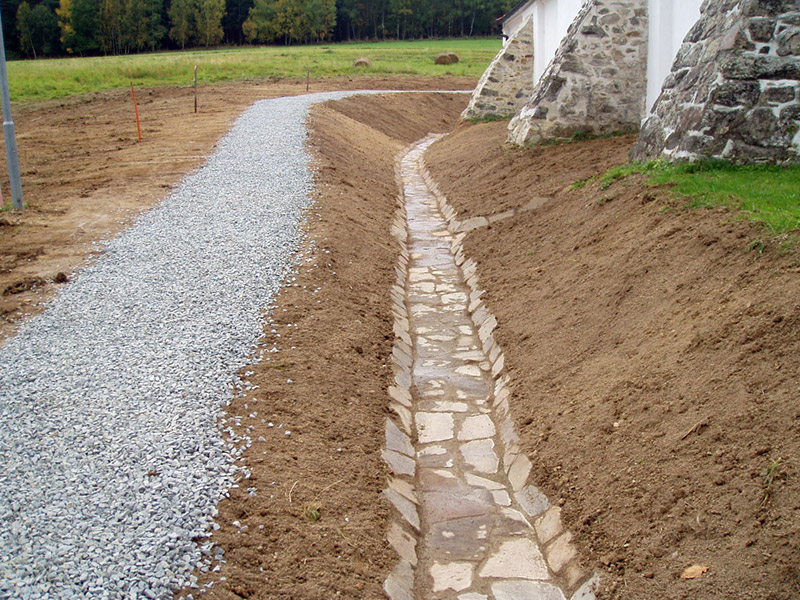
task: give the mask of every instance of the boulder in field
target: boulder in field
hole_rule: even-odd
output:
[[[353,62],[353,68],[368,68],[372,66],[371,60],[364,56],[356,58]]]

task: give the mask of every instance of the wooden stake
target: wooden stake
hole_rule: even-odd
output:
[[[309,91],[310,79],[310,69],[311,68],[307,67],[307,84],[306,89],[307,93]]]
[[[197,72],[198,68],[196,64],[194,67],[194,112],[197,113],[198,111],[197,88]]]
[[[139,113],[134,88],[131,81],[131,90],[135,111],[138,135],[138,141],[141,142],[142,140]]]

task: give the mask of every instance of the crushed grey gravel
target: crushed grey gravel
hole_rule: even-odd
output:
[[[352,94],[343,92],[259,101],[242,115],[203,168],[183,180],[170,197],[109,243],[100,259],[80,272],[45,312],[29,322],[0,351],[0,598],[171,598],[175,589],[194,583],[192,571],[217,550],[192,540],[208,537],[217,503],[241,474],[233,464],[242,447],[231,417],[221,427],[217,420],[241,383],[235,374],[252,361],[263,327],[263,316],[291,268],[299,242],[301,213],[310,205],[311,179],[305,147],[305,117],[311,104]]]

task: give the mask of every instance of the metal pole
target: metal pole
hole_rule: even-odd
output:
[[[24,209],[17,148],[14,125],[11,112],[10,95],[8,83],[4,42],[2,28],[2,20],[0,16],[0,92],[2,96],[3,128],[9,173],[13,209]]]

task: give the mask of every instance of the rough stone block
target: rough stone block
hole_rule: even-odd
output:
[[[530,484],[515,494],[515,498],[522,509],[531,517],[536,517],[548,509],[550,505],[547,497],[534,486]]]
[[[413,363],[413,359],[409,355],[405,353],[396,344],[393,348],[391,359],[400,368],[404,370],[410,370]]]
[[[391,398],[407,408],[412,408],[412,398],[409,391],[406,389],[402,389],[396,386],[390,386],[388,389],[388,393]]]
[[[586,573],[577,560],[572,560],[565,568],[562,574],[566,581],[568,588],[573,589],[586,577]]]
[[[505,361],[504,354],[500,353],[497,359],[494,363],[492,367],[492,377],[498,377],[504,367]]]
[[[388,482],[389,488],[394,490],[413,503],[418,505],[419,501],[416,493],[413,484],[407,480],[399,477],[389,477]]]
[[[547,561],[550,567],[555,573],[559,573],[565,565],[577,555],[577,551],[572,543],[572,534],[569,532],[565,532],[551,543],[546,549],[547,557]]]
[[[507,447],[506,451],[503,458],[504,470],[508,470],[515,460],[520,453],[520,447],[518,443],[514,443]]]
[[[514,424],[511,418],[507,415],[503,420],[501,424],[501,438],[506,448],[519,441],[519,437],[516,432]]]
[[[415,457],[415,450],[408,435],[402,432],[392,419],[387,418],[385,432],[385,445],[387,449],[395,451],[410,457]]]
[[[572,596],[570,600],[596,600],[596,592],[599,588],[600,582],[598,575],[594,575],[579,588],[578,588]]]
[[[416,553],[417,540],[416,537],[407,532],[398,523],[392,523],[387,534],[387,540],[390,545],[401,558],[412,566],[416,566],[418,561]]]
[[[513,491],[517,492],[521,490],[526,484],[532,468],[532,463],[525,454],[519,454],[517,458],[508,470],[508,479],[512,486]]]
[[[383,492],[383,496],[391,502],[403,517],[416,531],[420,531],[420,521],[416,505],[393,489],[389,488]]]
[[[411,388],[412,381],[410,375],[406,372],[401,371],[395,374],[395,383],[398,388],[408,390]]]
[[[563,531],[563,527],[561,519],[561,508],[557,506],[552,506],[541,516],[534,521],[534,526],[540,543],[546,544],[553,539]]]
[[[398,452],[384,449],[381,452],[382,457],[389,467],[392,472],[399,475],[406,475],[412,477],[415,475],[416,464],[413,459]]]
[[[397,402],[391,402],[389,406],[398,416],[402,425],[403,430],[409,435],[411,436],[413,419],[411,413],[408,408]]]
[[[405,560],[400,560],[396,566],[384,583],[384,591],[390,600],[415,600],[413,591],[414,585],[414,573],[411,563]]]

